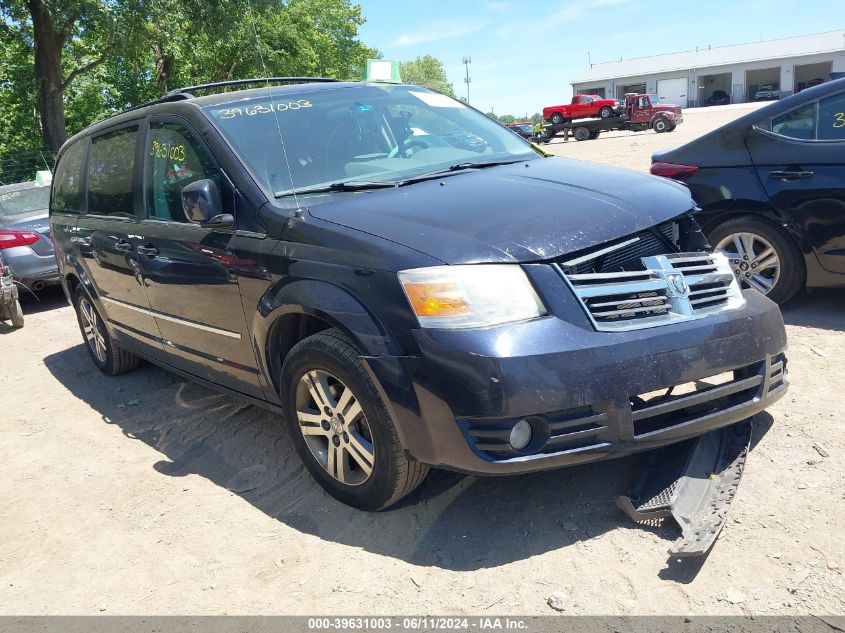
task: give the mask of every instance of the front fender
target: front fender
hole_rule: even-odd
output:
[[[275,384],[280,374],[283,355],[278,348],[279,343],[285,350],[287,341],[277,341],[279,333],[276,329],[291,315],[306,315],[318,318],[341,331],[349,337],[364,356],[398,356],[402,353],[400,347],[385,325],[358,299],[345,289],[327,282],[310,279],[292,279],[288,278],[268,289],[259,301],[252,328],[256,354],[264,374]],[[277,390],[273,388],[265,390],[269,399],[277,399]]]

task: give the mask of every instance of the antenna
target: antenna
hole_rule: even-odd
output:
[[[282,152],[291,183],[291,190],[296,208],[296,214],[300,216],[301,210],[298,201],[294,179],[288,158],[278,117],[278,113],[275,107],[272,91],[270,87],[270,79],[261,49],[261,43],[256,21],[254,15],[251,0],[247,0],[247,7],[255,35],[257,44],[256,48],[266,80],[266,87],[271,106],[273,112],[280,143],[282,147]]]
[[[465,66],[466,71],[466,75],[464,81],[466,84],[466,91],[467,95],[466,98],[466,102],[469,106],[470,102],[469,93],[471,80],[468,67],[471,62],[471,57],[463,57],[462,62]]]

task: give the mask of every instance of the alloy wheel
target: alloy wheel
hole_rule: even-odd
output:
[[[322,370],[311,370],[302,375],[296,389],[296,411],[298,426],[309,449],[320,465],[338,482],[352,486],[361,485],[371,477],[375,461],[375,451],[372,433],[358,399],[349,387],[332,374]]]
[[[94,308],[86,298],[82,298],[79,304],[84,336],[90,349],[97,359],[102,363],[107,362],[107,356],[105,340],[105,335],[103,331],[101,322]]]
[[[722,251],[729,259],[732,270],[743,287],[749,287],[766,295],[773,289],[780,279],[780,259],[776,251],[770,242],[758,234],[747,232],[741,232],[728,235],[721,240],[716,246],[716,250]]]

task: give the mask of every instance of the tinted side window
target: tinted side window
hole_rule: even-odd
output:
[[[202,144],[182,125],[171,123],[160,123],[152,122],[150,127],[149,142],[146,150],[147,208],[148,217],[170,221],[187,222],[181,204],[181,189],[192,182],[203,179],[210,179],[216,182],[219,191],[221,187],[219,171],[215,163]]]
[[[88,213],[100,215],[117,215],[125,217],[134,215],[133,193],[132,189],[138,126],[120,129],[93,139],[89,153],[88,170]]]
[[[792,110],[772,119],[771,130],[773,133],[792,138],[806,140],[810,140],[815,139],[815,103],[811,103]]]
[[[78,212],[82,209],[84,196],[82,187],[85,140],[79,140],[65,150],[57,164],[53,181],[51,208],[60,211]]]
[[[818,140],[845,140],[845,92],[819,100],[818,125]]]

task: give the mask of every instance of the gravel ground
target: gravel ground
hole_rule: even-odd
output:
[[[87,357],[72,312],[58,292],[46,293],[41,303],[27,302],[27,325],[20,331],[0,326],[0,614],[427,614],[552,614],[546,600],[555,593],[564,614],[845,614],[845,585],[840,567],[845,564],[845,475],[842,424],[845,291],[819,291],[795,300],[783,310],[789,333],[792,388],[755,426],[754,445],[725,530],[706,561],[668,561],[666,551],[675,530],[635,528],[611,503],[632,484],[645,461],[642,456],[528,476],[488,479],[437,472],[406,502],[384,513],[368,514],[341,505],[322,492],[302,469],[273,415],[185,381],[150,365],[112,380],[99,374]],[[686,121],[674,134],[609,134],[591,142],[556,142],[546,147],[563,155],[647,170],[651,151],[689,139],[746,111],[741,106],[687,112]]]

